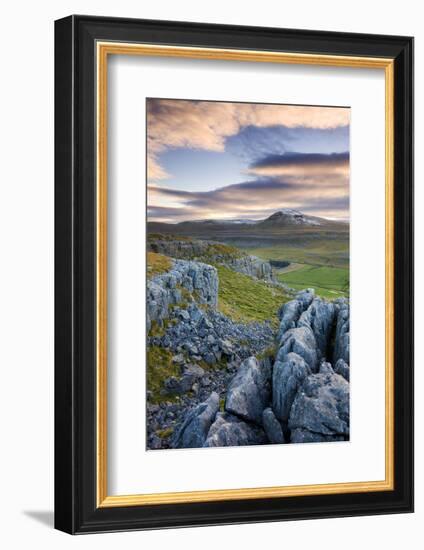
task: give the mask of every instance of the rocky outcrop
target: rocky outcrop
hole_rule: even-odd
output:
[[[346,364],[350,364],[350,337],[349,302],[345,299],[340,299],[336,301],[337,314],[336,333],[335,331],[334,347],[333,362],[336,363],[341,358]]]
[[[238,258],[234,258],[223,262],[219,262],[235,271],[249,276],[256,279],[264,280],[270,282],[274,282],[274,274],[270,263],[255,256],[246,255]]]
[[[270,389],[271,367],[269,359],[259,361],[254,357],[249,357],[240,366],[236,375],[232,380],[229,386],[225,403],[225,410],[245,420],[259,424],[262,424],[262,415],[270,400]]]
[[[320,354],[316,342],[315,337],[311,329],[307,326],[301,326],[289,330],[282,336],[279,349],[277,355],[277,361],[284,362],[289,353],[294,353],[301,357],[306,363],[312,372],[316,372],[318,368]]]
[[[148,246],[149,250],[174,258],[199,261],[202,262],[223,265],[233,270],[244,274],[256,279],[260,279],[271,282],[274,282],[274,274],[270,263],[255,256],[248,255],[241,251],[230,246],[211,241],[205,241],[190,239],[175,240],[161,236],[154,237],[149,237]]]
[[[208,252],[209,245],[208,241],[203,241],[184,238],[184,239],[175,238],[175,239],[160,235],[158,235],[153,237],[149,235],[148,244],[148,250],[174,258],[190,260],[206,256]]]
[[[191,298],[201,304],[206,304],[216,308],[218,296],[218,277],[216,268],[212,266],[198,262],[179,260],[174,260],[171,268],[168,272],[158,275],[147,281],[147,294],[146,298],[147,312],[147,324],[149,331],[153,320],[162,325],[163,320],[168,318],[170,307],[184,301],[184,291],[190,294]]]
[[[278,335],[278,339],[281,340],[286,331],[292,328],[295,328],[300,316],[311,303],[314,297],[314,289],[307,289],[307,290],[299,292],[294,300],[289,301],[280,308],[279,315],[280,322]]]
[[[188,413],[184,421],[173,438],[173,448],[183,448],[202,447],[208,435],[211,426],[215,418],[219,408],[219,397],[217,393],[213,392],[208,399],[208,400],[200,404]]]
[[[273,368],[272,389],[272,408],[277,418],[281,421],[287,424],[293,402],[297,393],[307,376],[311,375],[311,370],[302,357],[295,353],[290,352],[286,355],[283,362],[277,360],[274,364]]]
[[[345,298],[331,302],[315,297],[311,291],[303,291],[280,309],[280,326],[277,339],[278,347],[272,375],[272,411],[282,426],[286,437],[293,443],[347,440],[349,436],[349,304]]]
[[[330,335],[333,325],[335,313],[335,307],[332,302],[328,302],[320,298],[315,298],[308,307],[301,315],[296,326],[301,327],[305,326],[311,329],[314,335],[318,351],[319,358],[326,356]]]
[[[291,409],[288,426],[291,431],[295,432],[291,438],[291,442],[297,442],[301,439],[319,437],[319,440],[331,438],[347,438],[349,434],[349,385],[343,377],[334,373],[319,373],[310,375],[305,379],[296,396]]]
[[[248,445],[258,445],[267,443],[267,438],[263,429],[253,424],[247,423],[236,416],[226,413],[218,413],[215,420],[210,429],[203,447],[243,446]]]

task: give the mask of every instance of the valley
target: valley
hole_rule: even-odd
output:
[[[282,209],[266,219],[255,222],[251,220],[212,220],[183,222],[176,224],[169,224],[153,222],[148,224],[149,233],[167,235],[171,238],[203,240],[226,244],[242,252],[266,261],[290,263],[284,268],[273,267],[277,280],[296,290],[313,287],[318,295],[329,299],[349,295],[349,227],[347,223],[306,216],[296,211]]]

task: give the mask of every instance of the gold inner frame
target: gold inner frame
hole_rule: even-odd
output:
[[[97,256],[97,358],[97,507],[110,507],[249,499],[381,491],[394,490],[394,365],[394,194],[394,144],[393,131],[394,103],[394,59],[380,58],[309,54],[157,45],[98,41],[96,45],[97,65]],[[369,481],[306,485],[247,488],[166,493],[156,493],[109,496],[107,490],[107,63],[109,55],[131,55],[239,61],[380,69],[385,70],[385,218],[385,282],[386,286],[385,337],[385,480]]]

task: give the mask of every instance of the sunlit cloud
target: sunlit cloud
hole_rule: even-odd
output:
[[[270,155],[251,165],[247,171],[249,173],[261,176],[301,178],[315,178],[318,184],[324,177],[330,177],[334,179],[340,177],[348,178],[349,174],[349,152],[344,153],[322,154],[315,153],[313,154],[288,153],[281,155]]]
[[[150,185],[148,189],[148,215],[149,221],[160,221],[171,222],[202,219],[229,219],[233,218],[250,219],[262,219],[270,215],[280,208],[292,208],[320,216],[344,219],[349,217],[349,207],[348,186],[344,184],[335,185],[333,180],[322,185],[312,184],[311,181],[301,182],[286,181],[276,178],[263,178],[236,184],[205,192],[194,192]]]
[[[328,130],[349,125],[350,110],[345,108],[280,105],[178,100],[147,99],[147,119],[148,181],[163,180],[170,176],[160,165],[159,154],[171,148],[189,148],[213,151],[224,151],[226,140],[240,132],[241,129],[251,126],[258,128],[282,126],[289,128],[308,128]]]

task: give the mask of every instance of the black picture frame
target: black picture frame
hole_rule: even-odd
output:
[[[409,37],[356,34],[300,30],[141,20],[74,15],[55,21],[55,528],[72,534],[141,529],[257,522],[413,512],[413,39]],[[140,506],[97,507],[96,488],[96,160],[95,45],[98,40],[307,53],[341,56],[380,57],[394,59],[394,314],[396,319],[394,341],[394,490],[356,493]]]

